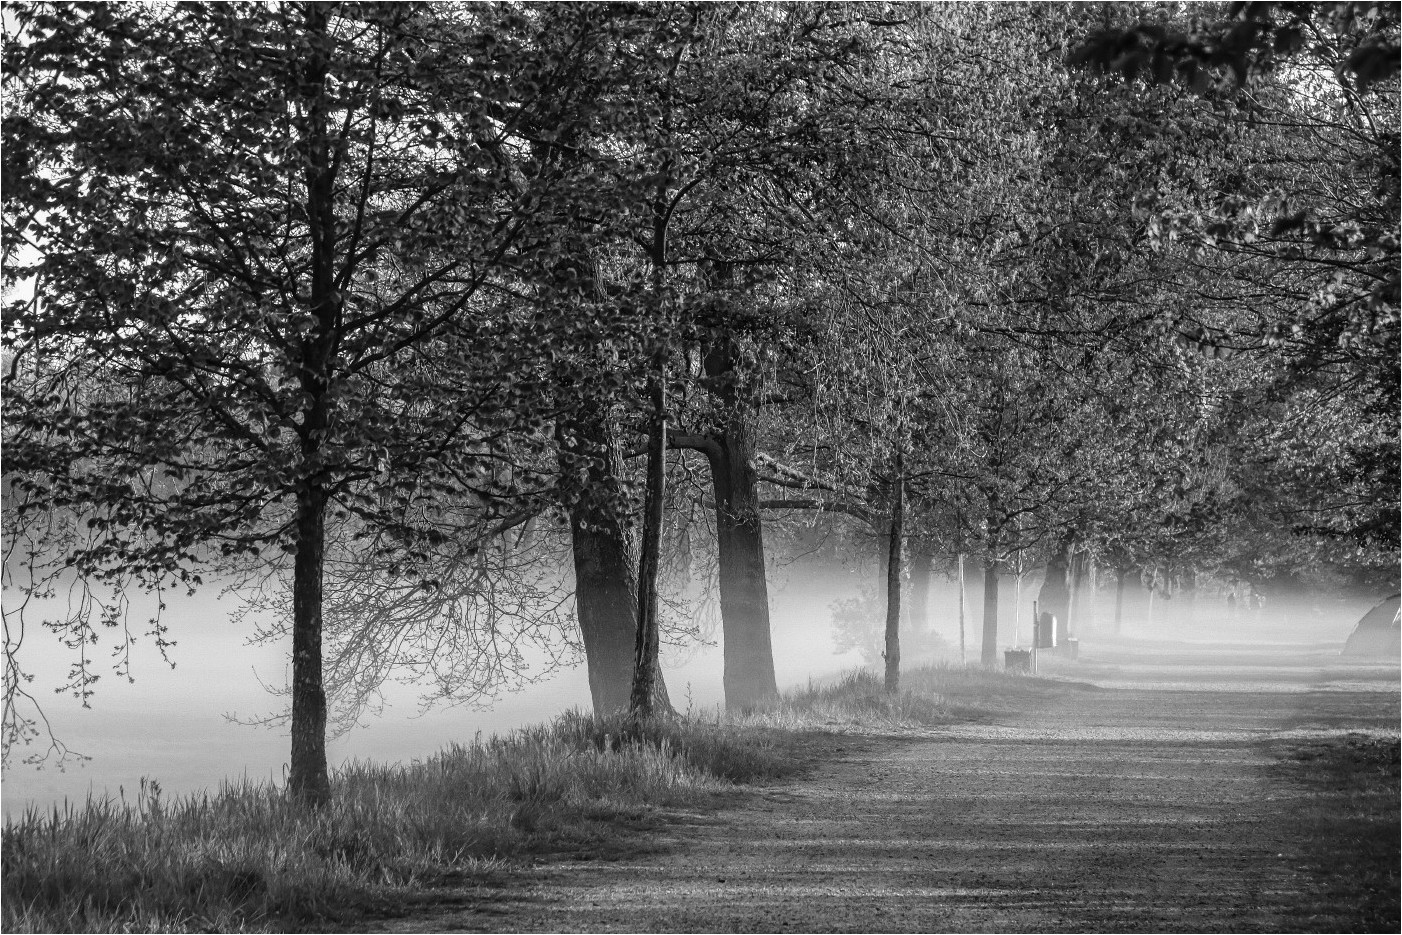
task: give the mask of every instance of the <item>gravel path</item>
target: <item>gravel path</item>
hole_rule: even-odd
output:
[[[665,830],[660,852],[618,861],[545,864],[453,911],[391,923],[392,931],[923,931],[1346,931],[1347,913],[1321,918],[1308,908],[1317,882],[1290,831],[1290,791],[1272,765],[1282,744],[1357,729],[1397,730],[1397,666],[1340,666],[1338,658],[1290,646],[1264,662],[1259,648],[1235,665],[1190,649],[1143,663],[1124,651],[1088,651],[1084,663],[1063,672],[1113,687],[1058,694],[1044,710],[983,724],[854,742],[807,778],[748,795],[734,808]]]

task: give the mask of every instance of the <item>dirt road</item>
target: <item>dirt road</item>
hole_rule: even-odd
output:
[[[1360,729],[1396,730],[1398,720],[1397,666],[1343,666],[1337,656],[1306,646],[1258,648],[1159,646],[1149,658],[1124,644],[1088,650],[1082,664],[1060,670],[1099,687],[1058,694],[1044,709],[982,724],[858,742],[806,778],[747,796],[738,807],[666,831],[661,852],[617,861],[546,864],[454,911],[390,924],[393,931],[1195,931],[1346,931],[1353,927],[1346,907],[1330,908],[1292,819],[1294,792],[1276,764],[1289,743]]]

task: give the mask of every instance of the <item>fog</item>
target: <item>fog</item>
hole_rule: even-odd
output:
[[[255,621],[230,622],[238,603],[211,585],[194,595],[166,598],[174,669],[164,663],[148,637],[135,648],[130,684],[105,670],[87,710],[72,696],[52,694],[73,658],[51,633],[33,627],[23,648],[22,663],[36,677],[29,689],[41,701],[55,736],[91,760],[59,770],[51,764],[39,769],[15,761],[2,775],[5,813],[93,796],[130,795],[144,777],[156,779],[168,794],[216,787],[224,779],[281,780],[288,749],[287,730],[235,722],[279,712],[283,701],[266,688],[288,683],[287,646],[248,644]],[[1083,590],[1073,608],[1072,630],[1084,647],[1080,663],[1057,672],[1112,687],[1132,674],[1138,685],[1155,677],[1153,666],[1162,662],[1177,687],[1191,687],[1196,665],[1206,677],[1217,663],[1241,664],[1253,645],[1331,658],[1375,599],[1308,596],[1289,600],[1267,597],[1264,606],[1246,606],[1206,587],[1193,600],[1129,593],[1118,633],[1114,626],[1114,581],[1092,596]],[[808,561],[772,568],[771,601],[776,672],[781,689],[879,661],[879,637],[884,611],[874,568]],[[542,721],[572,707],[588,709],[590,696],[582,662],[498,697],[489,708],[447,707],[421,712],[416,688],[394,687],[383,712],[329,742],[332,765],[355,759],[406,761],[430,756],[445,745]],[[708,642],[663,646],[662,663],[672,701],[679,709],[705,710],[722,702],[722,665],[719,635],[703,629]],[[903,627],[903,664],[960,660],[958,589],[951,576],[936,573],[931,583],[928,632]],[[1032,605],[1041,578],[1028,574],[1020,584],[1010,576],[1001,582],[999,650],[1029,643]],[[982,629],[982,581],[972,570],[966,577],[965,644],[967,661],[978,662]],[[137,599],[131,616],[135,625],[146,619],[152,606]]]
[[[86,710],[75,697],[53,693],[75,656],[53,634],[32,625],[20,661],[35,678],[29,689],[43,705],[54,735],[73,750],[92,758],[59,770],[50,764],[38,769],[17,761],[30,751],[20,749],[3,774],[3,804],[6,814],[37,806],[133,791],[144,777],[156,779],[168,794],[215,788],[223,779],[281,780],[289,746],[287,729],[238,723],[280,711],[284,699],[268,691],[289,682],[288,644],[248,645],[257,620],[231,621],[239,602],[210,585],[191,596],[168,596],[163,616],[177,645],[169,652],[175,668],[165,664],[149,638],[140,638],[133,654],[132,684],[112,674],[100,649],[96,671],[104,673]],[[586,671],[581,662],[499,696],[488,708],[442,707],[421,711],[421,688],[391,685],[385,710],[327,743],[332,765],[355,759],[406,761],[430,756],[443,746],[547,720],[564,710],[591,706]],[[846,569],[831,577],[782,568],[774,574],[771,597],[776,674],[783,688],[860,666],[860,654],[835,650],[828,604],[851,587]],[[674,706],[696,710],[719,705],[723,699],[720,639],[701,628],[709,640],[662,648],[662,666]],[[134,632],[149,617],[154,602],[134,594],[131,618]]]

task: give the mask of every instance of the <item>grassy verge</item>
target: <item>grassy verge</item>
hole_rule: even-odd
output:
[[[1354,734],[1294,746],[1283,759],[1284,774],[1301,793],[1292,802],[1291,824],[1320,887],[1305,898],[1311,900],[1305,913],[1317,923],[1302,930],[1337,932],[1397,932],[1399,922],[1399,864],[1402,852],[1399,844],[1399,745],[1398,738]]]
[[[886,694],[880,677],[868,672],[855,672],[828,684],[812,685],[785,694],[777,704],[741,722],[797,730],[842,729],[895,729],[924,727],[983,720],[1034,705],[1057,693],[1087,687],[1068,682],[972,667],[942,664],[916,668],[901,674],[901,692],[894,698]]]
[[[135,801],[91,800],[81,807],[25,814],[3,830],[3,931],[253,931],[318,926],[401,904],[437,886],[479,877],[526,854],[546,852],[600,853],[625,843],[657,809],[703,805],[738,784],[781,778],[801,769],[824,745],[810,743],[816,730],[917,727],[975,716],[992,698],[1004,702],[1052,690],[1044,680],[947,667],[910,672],[901,696],[888,698],[875,677],[863,674],[789,694],[770,709],[733,720],[716,716],[664,719],[643,725],[567,712],[552,723],[466,746],[453,746],[427,761],[406,765],[351,764],[334,775],[332,804],[316,812],[304,811],[270,786],[244,785],[167,801],[155,783],[145,784]]]

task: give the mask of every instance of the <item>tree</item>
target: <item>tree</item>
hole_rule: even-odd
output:
[[[504,8],[239,4],[158,10],[138,7],[33,7],[16,11],[27,40],[6,45],[3,69],[15,103],[6,117],[5,252],[9,282],[32,277],[35,296],[7,307],[7,467],[33,509],[79,505],[95,535],[64,558],[83,574],[199,584],[198,569],[286,552],[293,578],[292,793],[314,805],[328,797],[321,635],[326,524],[354,522],[407,561],[448,535],[434,522],[437,497],[475,499],[488,517],[498,510],[511,478],[493,468],[493,445],[517,426],[531,427],[541,368],[535,349],[552,341],[550,322],[523,320],[487,294],[507,259],[550,253],[554,244],[542,227],[564,201],[606,209],[618,196],[555,163],[528,180],[514,177],[492,154],[521,139],[522,127],[560,125],[580,116],[567,94],[575,64],[530,46],[524,14]]]
[[[1136,206],[1160,244],[1184,243],[1204,262],[1226,268],[1237,283],[1222,302],[1220,289],[1178,320],[1182,334],[1206,352],[1275,360],[1278,370],[1263,377],[1257,403],[1300,393],[1304,398],[1342,400],[1371,427],[1321,458],[1303,457],[1297,487],[1312,503],[1297,505],[1299,535],[1345,541],[1368,552],[1397,552],[1396,506],[1398,379],[1398,17],[1395,4],[1353,3],[1235,3],[1182,16],[1133,10],[1085,36],[1069,56],[1070,63],[1125,77],[1125,87],[1152,94],[1146,84],[1186,83],[1207,99],[1229,102],[1237,112],[1217,144],[1229,163],[1207,196],[1190,205],[1145,189]]]

